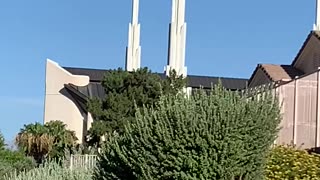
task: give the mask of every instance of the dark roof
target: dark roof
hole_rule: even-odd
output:
[[[88,98],[92,98],[95,97],[101,99],[105,98],[105,93],[104,89],[101,84],[101,82],[107,70],[97,69],[78,68],[64,67],[69,73],[76,75],[84,75],[89,76],[90,80],[89,85],[81,87],[80,86],[76,86],[72,84],[65,84],[66,89],[76,101],[79,106],[86,112],[87,110],[87,103]],[[248,79],[215,77],[201,76],[187,75],[187,87],[209,89],[220,81],[225,88],[231,90],[241,90],[246,88]],[[162,78],[166,77],[164,73],[156,73]]]
[[[91,82],[86,86],[76,86],[72,84],[66,84],[65,86],[68,90],[75,91],[79,92],[81,94],[77,94],[80,95],[78,96],[84,99],[89,97],[90,98],[96,98],[103,99],[105,97],[105,93],[104,89],[100,83],[92,82]]]
[[[304,73],[294,67],[290,65],[284,65],[266,64],[258,64],[256,68],[250,78],[248,82],[248,84],[249,86],[251,82],[255,76],[259,68],[260,69],[261,69],[269,79],[271,81],[277,81],[281,80],[286,79],[290,80],[295,78],[296,76],[300,76],[304,74]]]
[[[70,94],[81,109],[85,112],[87,112],[87,102],[89,98],[91,98],[95,97],[99,99],[103,99],[105,97],[105,93],[103,88],[101,84],[100,83],[90,82],[89,85],[82,87],[76,86],[72,84],[65,84],[64,86],[65,88]]]
[[[312,36],[314,36],[318,38],[320,41],[320,32],[318,31],[311,31],[306,39],[303,44],[298,53],[293,61],[291,65],[294,66],[301,54],[307,44]]]
[[[220,79],[223,86],[227,89],[233,90],[237,90],[246,88],[247,83],[248,79],[234,78],[216,77],[204,76],[188,75],[187,78],[187,85],[188,87],[199,88],[201,87],[206,88],[211,88],[213,84],[214,85],[218,83]],[[105,73],[108,70],[97,69],[77,68],[64,67],[64,69],[65,69],[72,74],[77,75],[85,75],[90,77],[90,82],[101,82],[103,78]],[[164,73],[157,73],[161,78],[165,78],[166,77]]]
[[[285,73],[287,75],[283,75],[291,79],[294,79],[295,77],[303,75],[304,73],[298,69],[290,65],[278,65]],[[271,74],[272,79],[276,80],[274,81],[280,80],[281,76],[277,76],[277,74],[273,74],[272,76]],[[281,78],[284,79],[286,78]]]
[[[66,67],[62,67],[65,69],[69,72],[74,75],[82,75],[89,76],[91,82],[101,82],[107,70],[99,69],[80,68]]]
[[[234,78],[216,77],[200,76],[192,75],[188,75],[187,78],[187,86],[189,87],[198,88],[202,87],[207,89],[219,83],[219,79],[220,80],[223,87],[230,90],[238,90],[245,89],[247,85],[248,80],[246,79]]]

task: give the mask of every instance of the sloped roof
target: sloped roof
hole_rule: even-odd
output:
[[[85,99],[86,98],[97,98],[101,99],[105,97],[105,92],[103,86],[99,83],[94,82],[90,82],[87,86],[76,86],[72,84],[66,84],[65,87],[70,90],[75,90],[82,94],[81,95],[79,94],[80,97]]]
[[[253,79],[255,76],[259,68],[260,69],[261,69],[271,81],[278,81],[283,79],[287,79],[289,80],[293,79],[297,76],[300,76],[304,74],[304,73],[290,65],[285,65],[267,64],[258,64],[258,65],[252,75],[248,83],[250,84]]]
[[[213,77],[207,76],[202,76],[188,75],[187,78],[187,86],[190,87],[197,88],[201,87],[206,88],[211,88],[212,86],[213,85],[218,84],[219,80],[220,80],[223,86],[227,89],[234,90],[238,90],[246,88],[247,83],[249,79],[237,78]],[[107,70],[98,69],[78,68],[64,67],[67,71],[75,75],[85,75],[90,77],[90,82],[101,82]],[[164,73],[155,73],[157,74],[162,78],[166,77]]]
[[[295,58],[291,64],[291,66],[294,66],[297,61],[299,58],[301,54],[305,48],[307,44],[311,38],[313,36],[319,39],[320,41],[320,32],[318,31],[311,31],[304,42],[298,53]]]
[[[247,79],[235,78],[218,77],[200,76],[192,75],[188,75],[187,78],[187,86],[189,87],[198,88],[202,87],[207,89],[219,83],[220,80],[222,85],[222,86],[227,89],[232,90],[238,90],[245,89],[247,85],[248,80]]]
[[[65,84],[66,89],[76,101],[81,108],[85,111],[87,111],[87,103],[88,98],[92,98],[95,97],[101,99],[105,98],[105,93],[104,89],[101,84],[101,82],[107,70],[97,69],[80,68],[64,67],[67,71],[75,75],[85,75],[90,77],[90,83],[86,86],[82,87],[76,86],[72,84]],[[205,76],[201,76],[187,75],[187,85],[188,87],[209,89],[213,86],[218,84],[220,80],[222,85],[227,89],[232,90],[241,90],[246,88],[248,80],[247,79],[235,78],[213,77]],[[166,77],[164,73],[156,73],[162,78]]]
[[[81,68],[67,67],[62,67],[65,69],[69,72],[74,75],[82,75],[89,76],[91,82],[101,82],[103,79],[104,75],[107,71],[108,70],[98,69]]]
[[[266,64],[261,64],[260,66],[263,70],[268,76],[272,81],[277,81],[283,79],[292,79],[303,74],[303,72],[302,72],[290,65],[284,65]]]

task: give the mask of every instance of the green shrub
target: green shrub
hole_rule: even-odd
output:
[[[187,99],[184,95],[169,95],[161,98],[159,103],[153,108],[137,110],[136,120],[126,126],[124,134],[119,136],[113,134],[108,141],[98,163],[98,167],[95,173],[95,179],[124,179],[139,179],[143,180],[170,179],[228,179],[263,179],[266,156],[278,132],[277,128],[280,121],[278,103],[269,93],[265,93],[260,100],[244,97],[235,92],[226,91],[219,86],[208,96],[203,91]]]
[[[275,146],[272,150],[269,156],[266,171],[266,175],[267,179],[273,180],[292,179],[320,179],[320,156],[315,154],[310,154],[306,151],[302,150],[299,150],[292,146]]]
[[[11,174],[10,176],[6,176],[4,180],[91,180],[92,178],[92,170],[88,169],[80,168],[75,168],[71,170],[71,169],[65,166],[61,166],[59,163],[53,162],[48,162],[38,168],[36,168],[32,170],[18,174]]]
[[[33,159],[28,157],[24,156],[24,154],[17,151],[4,150],[0,150],[0,178],[4,176],[6,174],[15,172],[18,173],[23,171],[27,171],[34,168],[36,164]]]
[[[178,76],[174,70],[169,72],[169,77],[163,79],[157,74],[152,72],[146,68],[142,68],[135,71],[130,72],[120,69],[107,71],[105,75],[102,84],[107,96],[103,99],[98,99],[94,98],[89,101],[88,108],[95,120],[88,132],[88,144],[91,146],[101,147],[102,142],[102,138],[105,134],[116,131],[121,134],[124,130],[124,124],[132,122],[135,118],[135,105],[139,107],[154,105],[159,99],[162,94],[177,94],[184,86],[186,81],[182,76]]]
[[[6,144],[5,145],[5,140],[1,132],[0,133],[0,150],[3,150],[5,148]]]

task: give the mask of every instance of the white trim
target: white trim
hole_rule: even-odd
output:
[[[62,67],[56,62],[52,60],[48,59],[47,58],[47,63],[54,65],[54,66],[68,75],[76,78],[87,78],[89,82],[90,77],[89,79],[89,76],[81,75],[74,75],[72,74],[68,71]]]

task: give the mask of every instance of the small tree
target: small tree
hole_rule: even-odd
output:
[[[49,134],[48,131],[43,125],[39,123],[34,123],[36,124],[32,124],[24,125],[24,126],[20,131],[16,137],[15,141],[17,146],[23,151],[24,151],[27,156],[30,156],[34,158],[38,163],[42,162],[43,158],[52,150],[53,143],[54,141],[54,137]]]
[[[94,120],[92,127],[89,131],[89,145],[100,145],[101,140],[101,136],[103,136],[107,133],[112,133],[115,131],[120,134],[123,132],[125,124],[134,120],[136,111],[135,106],[140,107],[144,106],[149,107],[153,105],[157,102],[162,94],[177,94],[185,85],[185,80],[182,76],[178,76],[175,71],[171,71],[168,78],[163,79],[157,74],[153,73],[146,68],[145,68],[132,72],[128,72],[121,69],[113,70],[107,72],[102,83],[106,93],[106,98],[102,100],[100,99],[93,99],[89,101],[88,107],[93,116]]]
[[[39,163],[41,163],[43,159],[49,156],[51,158],[56,158],[63,157],[66,148],[71,148],[75,146],[77,139],[74,132],[66,129],[66,125],[59,121],[52,121],[43,125],[39,123],[24,125],[24,128],[22,128],[16,137],[16,143],[18,147],[24,151],[26,155],[31,156]]]
[[[47,123],[43,126],[48,130],[48,134],[54,137],[54,139],[52,149],[49,154],[49,157],[54,158],[62,158],[65,154],[65,150],[70,150],[77,145],[77,138],[74,131],[67,130],[66,126],[63,122],[59,121],[51,121]]]
[[[280,121],[278,102],[268,93],[264,94],[262,100],[252,99],[241,96],[234,92],[227,91],[219,86],[208,96],[203,92],[187,99],[183,94],[177,96],[169,95],[162,98],[154,108],[143,108],[137,111],[136,120],[126,126],[123,136],[111,136],[100,159],[95,175],[95,179],[148,179],[152,180],[163,179],[262,179],[267,152],[274,141],[278,131],[277,127]]]

